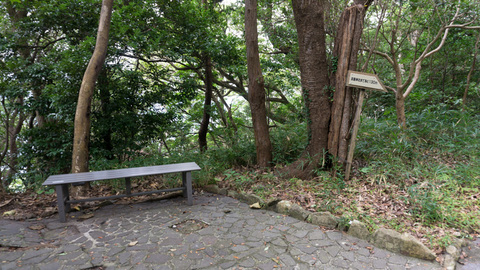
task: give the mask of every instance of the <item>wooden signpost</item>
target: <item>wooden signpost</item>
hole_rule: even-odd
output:
[[[387,92],[386,88],[381,82],[377,75],[373,74],[364,73],[355,71],[348,71],[347,76],[347,81],[346,85],[349,87],[355,87],[360,89],[355,115],[353,121],[353,127],[348,155],[347,156],[347,162],[345,172],[345,181],[349,180],[350,176],[351,168],[358,130],[359,128],[361,112],[364,100],[365,89],[378,91]]]

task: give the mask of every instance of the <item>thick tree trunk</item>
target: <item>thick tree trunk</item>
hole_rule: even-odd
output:
[[[113,0],[103,0],[95,49],[85,72],[80,89],[76,112],[75,116],[73,150],[72,159],[72,173],[84,172],[88,171],[89,146],[91,121],[90,117],[91,109],[91,105],[95,84],[104,63],[106,56],[108,44],[108,38],[113,4]]]
[[[348,142],[352,117],[352,95],[353,89],[346,86],[346,79],[348,70],[357,70],[357,56],[363,29],[363,25],[366,9],[364,1],[356,1],[361,2],[344,10],[342,14],[338,28],[334,51],[334,56],[337,61],[337,69],[335,75],[335,90],[332,107],[332,111],[328,141],[328,151],[341,162],[345,162],[348,150]]]
[[[211,115],[211,106],[213,87],[213,76],[211,59],[208,55],[205,58],[205,98],[204,103],[203,116],[198,133],[198,140],[201,153],[207,150],[207,136],[209,123]]]
[[[330,93],[328,89],[329,82],[325,40],[326,36],[324,26],[324,16],[325,0],[292,0],[295,21],[298,35],[300,69],[301,73],[301,81],[308,124],[308,140],[307,153],[312,157],[322,158],[324,152],[327,148],[328,136],[330,117]]]
[[[271,166],[272,156],[272,148],[270,139],[266,114],[265,97],[264,82],[260,64],[258,44],[257,21],[257,0],[245,0],[245,29],[247,56],[247,65],[249,81],[248,92],[248,98],[250,105],[254,130],[257,155],[257,164],[261,167],[267,167]]]
[[[321,164],[326,165],[326,154],[332,154],[342,160],[346,160],[347,154],[347,141],[350,131],[352,99],[352,90],[345,87],[347,73],[348,69],[356,69],[358,49],[363,28],[363,21],[366,9],[371,4],[372,0],[355,0],[355,5],[345,10],[340,21],[338,37],[335,44],[334,53],[337,60],[337,68],[333,84],[335,88],[333,93],[329,88],[330,84],[328,74],[327,52],[325,43],[326,35],[324,27],[324,15],[326,4],[326,0],[292,0],[294,14],[298,37],[299,51],[299,59],[302,87],[308,124],[308,132],[309,138],[305,156],[290,166],[288,176],[304,177],[312,177],[312,171]],[[334,105],[330,100],[333,94]]]

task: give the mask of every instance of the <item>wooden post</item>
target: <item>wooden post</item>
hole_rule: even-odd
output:
[[[364,100],[365,91],[364,89],[360,89],[359,97],[358,99],[357,106],[353,122],[353,128],[350,141],[350,145],[348,154],[347,158],[347,162],[345,172],[345,181],[348,181],[350,179],[350,175],[353,158],[355,146],[356,144],[356,139],[360,123],[360,118],[363,104]]]

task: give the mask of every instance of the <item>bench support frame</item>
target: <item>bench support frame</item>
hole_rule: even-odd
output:
[[[125,194],[123,194],[112,196],[91,198],[75,200],[70,200],[69,187],[70,184],[81,182],[78,178],[77,180],[78,174],[58,175],[49,177],[44,183],[43,185],[54,185],[56,189],[59,218],[61,222],[66,222],[66,213],[70,211],[72,203],[76,203],[92,201],[104,200],[143,195],[147,195],[161,193],[177,191],[183,191],[183,195],[187,200],[187,205],[193,205],[193,200],[192,177],[191,172],[200,169],[195,163],[186,163],[182,164],[161,165],[159,166],[115,170],[86,173],[83,176],[91,177],[86,181],[98,181],[110,179],[121,178],[125,178]],[[166,174],[169,173],[182,173],[182,187],[144,192],[132,193],[131,186],[131,177],[136,177],[150,175],[157,175]],[[125,177],[103,176],[110,173],[123,173]],[[62,179],[70,178],[67,180],[62,180]]]

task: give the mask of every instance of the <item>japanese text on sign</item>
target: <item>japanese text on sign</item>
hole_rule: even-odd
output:
[[[385,88],[378,77],[374,74],[371,74],[353,71],[348,71],[347,80],[346,86],[355,87],[364,89],[377,90],[387,92]]]

